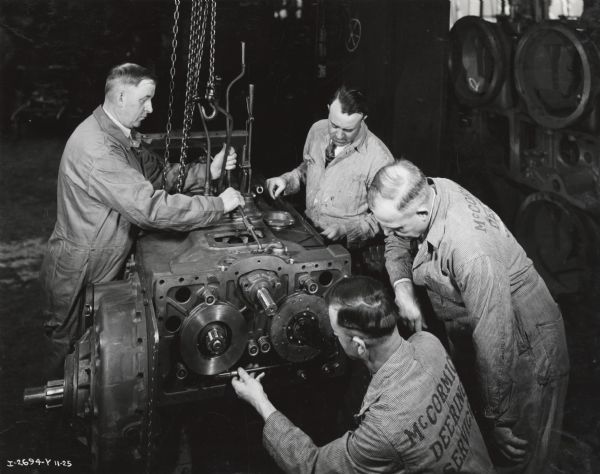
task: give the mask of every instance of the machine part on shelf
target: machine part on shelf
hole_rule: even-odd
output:
[[[527,197],[518,213],[515,231],[515,235],[532,261],[553,295],[570,294],[585,291],[592,282],[594,265],[598,266],[600,252],[598,248],[600,233],[597,225],[590,216],[572,206],[558,195],[546,192],[538,192]]]
[[[269,211],[265,213],[264,218],[265,223],[270,227],[276,230],[281,230],[290,227],[294,225],[295,221],[291,214],[285,211]]]
[[[260,352],[264,354],[269,353],[271,349],[271,343],[268,336],[264,335],[259,337],[258,341],[259,349],[260,347]]]
[[[327,306],[323,298],[315,295],[310,295],[303,293],[297,293],[287,297],[281,305],[277,314],[273,317],[270,328],[270,336],[273,347],[280,357],[289,362],[296,362],[307,361],[317,356],[324,348],[331,344],[334,337],[329,320]]]
[[[259,347],[257,343],[254,339],[248,341],[248,354],[252,357],[254,357],[258,355],[260,351]]]
[[[449,66],[450,76],[456,96],[460,102],[471,107],[480,107],[491,103],[501,92],[502,88],[512,89],[511,78],[511,45],[507,30],[502,23],[492,23],[475,16],[464,16],[455,23],[450,32],[451,51],[449,57]],[[507,108],[512,105],[512,101],[505,100],[503,105]]]
[[[180,333],[181,355],[188,368],[200,375],[213,375],[228,369],[238,361],[244,351],[248,335],[248,330],[246,321],[240,312],[235,307],[228,303],[217,303],[213,305],[202,304],[194,308],[184,322]]]
[[[514,64],[516,87],[534,121],[540,125],[552,129],[564,128],[570,126],[582,118],[595,104],[597,95],[600,91],[600,60],[596,47],[585,32],[577,28],[577,22],[555,21],[546,21],[530,28],[520,39],[516,50]]]

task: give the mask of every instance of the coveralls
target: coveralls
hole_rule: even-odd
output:
[[[270,454],[285,473],[341,473],[456,473],[487,474],[494,471],[481,434],[471,410],[466,394],[452,363],[438,339],[429,333],[421,332],[404,341],[392,356],[374,373],[357,418],[359,425],[356,429],[322,447],[315,446],[311,439],[280,412],[276,411],[267,418],[263,431],[263,443]]]
[[[79,125],[67,141],[59,168],[57,192],[57,222],[48,243],[39,278],[45,294],[45,328],[50,340],[50,355],[46,359],[46,375],[61,377],[64,358],[78,335],[78,324],[85,285],[107,282],[118,276],[131,249],[138,229],[167,229],[177,231],[187,231],[216,222],[223,214],[223,201],[217,197],[170,195],[160,188],[162,184],[162,166],[157,157],[141,147],[139,141],[129,139],[99,106],[88,118]],[[203,170],[191,171],[187,184],[195,179],[203,179]],[[170,170],[169,177],[175,177],[177,170]]]
[[[307,136],[303,153],[303,162],[295,169],[280,176],[286,181],[285,195],[299,192],[302,184],[306,184],[306,214],[318,228],[324,229],[333,224],[343,225],[347,233],[347,240],[350,247],[357,246],[375,236],[379,231],[379,226],[368,208],[367,191],[374,176],[381,168],[393,162],[393,157],[384,143],[371,132],[363,121],[355,140],[333,159],[329,165],[325,167],[325,152],[330,140],[328,128],[328,120],[324,119],[313,124]]]
[[[386,265],[392,284],[403,278],[411,278],[415,285],[425,286],[436,315],[443,320],[452,348],[452,355],[465,385],[475,375],[475,393],[468,392],[474,408],[482,417],[482,429],[497,426],[510,427],[515,435],[529,442],[527,461],[519,465],[499,468],[499,472],[546,473],[559,440],[569,367],[564,327],[560,310],[525,252],[495,213],[466,190],[448,179],[434,178],[428,181],[436,192],[430,224],[422,242],[390,234],[386,240]]]

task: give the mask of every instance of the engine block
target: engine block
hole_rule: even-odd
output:
[[[271,373],[270,379],[282,387],[315,383],[345,373],[345,357],[330,327],[324,295],[335,282],[350,274],[350,254],[340,245],[325,245],[319,234],[290,205],[248,195],[243,215],[238,211],[225,216],[217,225],[187,233],[148,233],[139,237],[134,257],[128,262],[124,279],[88,287],[80,326],[85,329],[73,352],[66,357],[64,381],[50,381],[45,388],[28,389],[24,399],[63,407],[65,414],[85,430],[89,440],[95,468],[103,470],[124,462],[151,465],[153,449],[158,437],[157,416],[160,411],[174,405],[223,397],[238,366]]]

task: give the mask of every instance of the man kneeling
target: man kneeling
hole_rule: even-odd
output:
[[[473,416],[464,390],[452,363],[440,342],[428,332],[419,332],[406,341],[399,334],[396,326],[398,317],[393,300],[380,282],[368,277],[357,276],[341,280],[332,288],[327,297],[331,325],[343,349],[350,358],[361,360],[373,375],[357,417],[359,425],[356,429],[322,447],[315,446],[311,439],[273,406],[264,392],[260,381],[264,373],[254,377],[241,368],[232,384],[238,396],[252,405],[265,421],[263,444],[280,467],[286,472],[309,473],[416,472],[445,473],[457,472],[482,474],[494,471],[479,429]]]

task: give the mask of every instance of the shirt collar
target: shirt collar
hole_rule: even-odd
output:
[[[387,390],[386,386],[388,383],[397,383],[410,369],[415,358],[413,345],[408,340],[403,340],[398,348],[382,366],[374,373],[365,396],[358,416],[362,416],[367,409],[380,398],[383,393]]]
[[[439,187],[436,187],[435,179],[429,178],[427,180],[429,185],[432,186],[436,193],[431,213],[431,217],[428,229],[426,233],[425,239],[429,244],[435,248],[438,248],[445,231],[444,219],[442,217],[447,207],[447,202],[444,195],[440,191]]]
[[[125,135],[127,138],[131,138],[131,134],[132,130],[131,129],[126,127],[119,122],[110,112],[103,107],[102,108],[106,114],[117,126]]]

